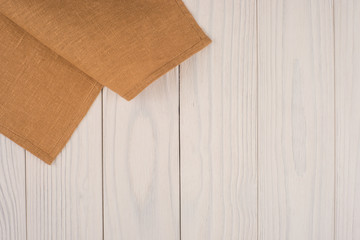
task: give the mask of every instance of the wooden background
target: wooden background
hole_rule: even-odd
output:
[[[135,99],[128,102],[105,88],[60,155],[52,166],[48,166],[3,136],[0,136],[0,240],[97,239],[153,240],[267,239],[339,239],[360,239],[360,0],[185,0],[186,4],[200,24],[213,40],[211,45],[154,83]]]

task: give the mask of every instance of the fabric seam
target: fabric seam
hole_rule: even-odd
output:
[[[175,62],[180,62],[180,63],[209,44],[212,41],[207,37],[202,39],[195,44],[189,48],[185,50],[178,55],[173,58],[169,61],[153,72],[147,77],[143,80],[141,81],[124,94],[122,95],[125,99],[130,100],[136,96],[142,90],[154,81],[159,77],[169,71],[174,67],[170,66]]]
[[[94,94],[95,90],[102,87],[98,82],[96,82],[91,89],[83,102],[80,106],[79,108],[82,109],[71,121],[71,122],[64,132],[64,133],[55,144],[53,148],[48,152],[43,149],[26,138],[17,133],[13,130],[5,126],[0,124],[0,128],[4,129],[10,132],[22,141],[20,146],[26,146],[26,144],[29,148],[28,150],[36,156],[40,158],[46,162],[47,164],[51,164],[51,162],[57,157],[55,156],[54,155],[54,151],[62,141],[64,139],[65,135],[68,135],[71,128],[74,124],[76,125],[78,124],[73,121],[78,122],[77,120],[82,117],[81,115],[82,111],[86,111],[88,109],[84,109],[84,108],[89,101],[90,100],[90,96]],[[45,160],[42,156],[46,156]],[[14,142],[18,143],[18,140]]]
[[[201,40],[205,38],[206,38],[206,36],[203,31],[197,23],[195,19],[193,17],[190,12],[185,5],[182,0],[175,0],[175,1],[180,9],[182,13],[186,19],[187,23],[192,26],[192,27],[198,35],[199,36]],[[192,20],[194,21],[189,21]]]

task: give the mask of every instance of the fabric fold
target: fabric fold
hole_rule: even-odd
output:
[[[210,43],[210,40],[201,29],[186,8],[181,0],[93,0],[75,1],[53,0],[0,0],[0,11],[10,19],[45,45],[101,84],[108,87],[129,101],[156,79]]]
[[[64,146],[88,110],[103,86],[107,86],[129,101],[155,80],[209,44],[210,40],[198,25],[181,0],[85,0],[81,1],[53,0],[0,0],[0,85],[0,132],[5,135],[49,164],[53,161]]]
[[[101,90],[102,85],[74,67],[64,59],[49,49],[4,16],[0,13],[0,29],[1,33],[0,54],[0,132],[44,161],[50,164],[62,149]]]

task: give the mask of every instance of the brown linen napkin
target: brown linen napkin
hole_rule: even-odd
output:
[[[0,15],[0,129],[2,133],[49,164],[62,149],[100,91],[102,86],[97,82],[80,71],[65,60],[53,52],[1,14]]]
[[[203,32],[180,0],[66,0],[0,0],[0,11],[44,44],[100,83],[108,87],[129,100],[136,96],[143,89],[153,81],[184,60],[210,43],[209,39]]]
[[[153,81],[210,43],[210,39],[203,32],[180,0],[75,0],[0,0],[0,127],[0,132],[7,136],[46,162],[51,163],[64,146],[98,94],[103,84],[129,101]]]

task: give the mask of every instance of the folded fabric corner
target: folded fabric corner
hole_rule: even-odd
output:
[[[0,0],[0,28],[2,33],[0,37],[0,132],[28,150],[41,159],[50,164],[62,149],[88,110],[103,86],[108,87],[126,99],[131,100],[150,84],[189,57],[207,46],[211,41],[201,29],[181,0],[134,0],[130,1],[106,0],[63,1],[59,0]]]
[[[0,11],[10,19],[45,45],[101,84],[108,87],[128,100],[133,98],[152,82],[183,61],[209,44],[210,40],[196,22],[181,0],[137,0],[127,1],[109,0],[105,1],[99,0],[69,1],[55,0],[0,0]]]

